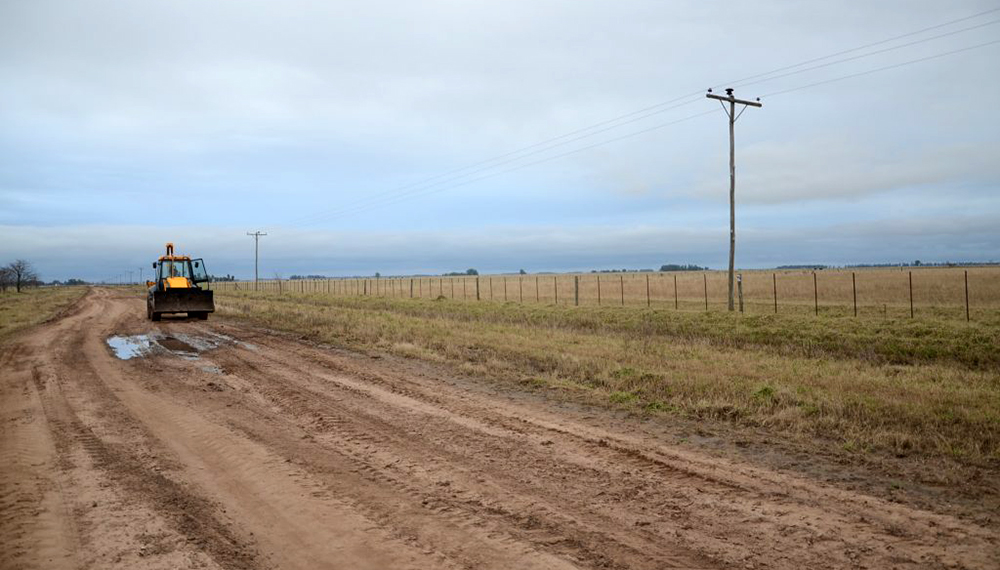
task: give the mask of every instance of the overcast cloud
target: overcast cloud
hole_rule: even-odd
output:
[[[167,241],[206,259],[212,272],[251,275],[253,242],[244,232],[260,228],[264,274],[436,273],[474,267],[483,271],[562,270],[692,263],[721,267],[727,255],[728,142],[725,116],[715,103],[693,94],[688,104],[517,161],[514,155],[495,169],[436,178],[451,183],[396,189],[642,108],[734,80],[992,9],[990,2],[758,2],[721,8],[712,3],[643,1],[459,2],[72,1],[14,0],[0,4],[0,263],[19,256],[33,260],[46,279],[76,277],[100,279],[149,264]],[[767,94],[996,40],[1000,11],[872,49],[883,49],[973,26],[977,28],[849,62],[737,88],[741,97],[763,96],[764,108],[748,110],[737,125],[739,265],[1000,259],[999,122],[981,98],[998,91],[1000,44],[771,97]],[[536,164],[529,163],[660,125],[659,129]]]

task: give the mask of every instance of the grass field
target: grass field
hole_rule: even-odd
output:
[[[883,319],[911,316],[911,278],[913,316],[964,320],[966,316],[966,274],[968,279],[968,299],[969,317],[975,319],[1000,319],[1000,267],[935,268],[828,270],[742,271],[744,309],[747,314],[774,314],[797,314],[817,313],[826,316],[854,315],[855,298],[858,316]],[[264,291],[327,293],[342,296],[375,296],[405,298],[438,298],[477,300],[485,301],[591,306],[649,306],[694,311],[724,311],[727,304],[727,273],[719,271],[704,272],[534,275],[486,275],[477,277],[445,277],[263,281],[257,286]],[[252,289],[253,283],[213,283],[213,288],[224,291]]]
[[[823,438],[847,453],[870,451],[948,456],[967,463],[1000,460],[1000,325],[995,318],[970,322],[948,318],[816,318],[809,315],[702,313],[636,305],[610,307],[504,303],[457,303],[444,299],[418,299],[287,292],[217,291],[218,312],[276,329],[297,332],[315,340],[357,349],[373,349],[451,365],[471,374],[528,385],[653,415],[674,415],[764,428],[791,437]]]
[[[87,287],[46,287],[44,288],[30,288],[21,293],[10,291],[0,295],[0,343],[11,335],[23,329],[45,321],[80,298],[87,291]]]

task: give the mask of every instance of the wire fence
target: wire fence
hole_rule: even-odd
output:
[[[261,292],[283,294],[310,294],[542,304],[567,306],[641,306],[690,311],[725,311],[728,307],[728,281],[726,272],[704,271],[700,272],[652,272],[416,277],[379,277],[243,281],[211,283],[211,288],[218,291]],[[750,314],[813,314],[817,316],[845,316],[890,318],[928,316],[966,319],[1000,316],[1000,267],[977,267],[967,268],[905,268],[901,269],[744,271],[737,276],[736,310]]]

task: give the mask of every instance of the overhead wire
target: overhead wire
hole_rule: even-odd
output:
[[[565,156],[671,125],[673,121],[537,161],[459,182],[462,179],[540,154],[683,106],[691,104],[700,99],[692,99],[704,91],[699,90],[688,94],[609,119],[459,168],[453,169],[417,182],[376,193],[331,210],[312,214],[289,221],[285,226],[311,225],[407,199],[453,188]],[[904,48],[998,23],[999,19],[895,46],[796,70],[806,65],[909,37],[1000,11],[999,7],[968,16],[834,53],[747,77],[727,84],[743,87],[799,74]],[[990,45],[997,42],[986,43],[883,67],[767,94],[761,97],[773,96],[796,90],[887,70]],[[698,114],[676,122],[682,122],[702,114]]]
[[[601,146],[630,138],[716,112],[709,110],[672,121],[602,141],[555,155],[470,179],[440,188],[428,188],[406,195],[390,197],[376,203],[360,205],[354,208],[348,208],[331,216],[323,221],[328,221],[386,206],[412,198],[452,189],[497,176],[554,160]],[[803,85],[794,88],[773,92],[762,96],[762,98],[775,96],[820,85],[876,73],[972,50],[1000,43],[1000,40],[988,42],[895,64]]]

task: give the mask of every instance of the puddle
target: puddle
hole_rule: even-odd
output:
[[[132,358],[144,356],[150,352],[151,348],[151,341],[147,335],[137,335],[133,336],[115,336],[109,337],[106,341],[113,351],[116,357],[123,360],[128,360]]]
[[[167,337],[157,340],[157,344],[171,351],[175,351],[191,353],[197,353],[196,349],[188,344],[174,337]]]
[[[114,335],[105,340],[118,359],[127,360],[138,357],[144,357],[154,352],[166,352],[190,360],[198,360],[201,353],[226,345],[241,345],[244,344],[224,335],[217,335],[209,333],[209,337],[183,334],[166,335],[157,333],[126,336]]]

